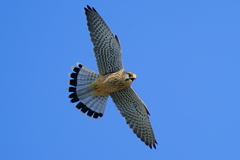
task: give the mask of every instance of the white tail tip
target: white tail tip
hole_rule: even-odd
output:
[[[70,84],[70,80],[67,80],[67,83]],[[67,90],[68,92],[68,89]]]

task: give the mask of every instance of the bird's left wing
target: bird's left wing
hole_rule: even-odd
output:
[[[153,147],[156,148],[157,141],[156,140],[149,119],[148,114],[149,116],[149,112],[147,108],[143,102],[134,91],[131,87],[124,89],[110,94],[116,106],[120,112],[123,117],[125,117],[126,121],[126,122],[137,136],[138,137],[148,146],[151,148]]]
[[[87,23],[90,34],[91,40],[94,46],[94,51],[96,59],[99,72],[102,75],[119,71],[119,70],[123,69],[122,58],[122,53],[120,43],[116,35],[113,34],[110,29],[105,22],[101,17],[97,11],[92,7],[92,8],[88,6],[85,8],[85,13],[87,17]]]

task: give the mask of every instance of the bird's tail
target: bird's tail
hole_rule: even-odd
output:
[[[69,80],[69,84],[72,86],[68,88],[68,92],[72,92],[69,96],[69,98],[71,98],[70,102],[74,103],[75,102],[79,102],[76,106],[77,109],[81,109],[81,112],[86,113],[87,111],[87,115],[94,118],[102,117],[103,116],[107,101],[108,97],[108,95],[98,96],[94,96],[90,95],[93,91],[93,89],[89,89],[88,86],[97,79],[100,75],[91,70],[79,63],[77,63],[77,67],[72,67],[73,73],[69,73],[69,77],[73,78]]]

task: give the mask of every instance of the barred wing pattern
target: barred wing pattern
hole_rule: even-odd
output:
[[[91,40],[94,46],[94,51],[96,59],[99,72],[102,75],[106,75],[104,74],[116,72],[122,69],[123,69],[122,58],[122,53],[120,43],[116,35],[113,34],[105,22],[94,8],[92,6],[92,8],[88,6],[85,8],[85,13],[87,17],[87,23],[90,34]]]
[[[126,122],[137,136],[139,138],[148,146],[151,148],[153,147],[156,148],[157,141],[156,140],[149,119],[148,114],[149,116],[149,112],[142,100],[141,100],[131,87],[115,92],[111,93],[110,95],[112,98],[118,109],[123,117],[125,117],[126,121]]]

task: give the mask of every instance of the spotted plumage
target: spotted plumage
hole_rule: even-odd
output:
[[[122,62],[122,53],[120,43],[118,37],[112,33],[107,25],[95,9],[88,6],[85,8],[85,12],[87,19],[87,23],[90,34],[91,40],[94,46],[94,54],[96,58],[99,73],[96,73],[78,62],[76,67],[72,67],[73,73],[68,74],[72,78],[68,83],[72,86],[67,89],[72,94],[68,95],[72,102],[78,102],[76,108],[81,110],[81,112],[86,113],[90,117],[96,118],[103,117],[108,97],[110,96],[123,117],[125,117],[127,123],[133,131],[147,146],[156,148],[157,141],[156,140],[149,119],[149,112],[146,106],[130,86],[136,77],[134,73],[124,70]]]

